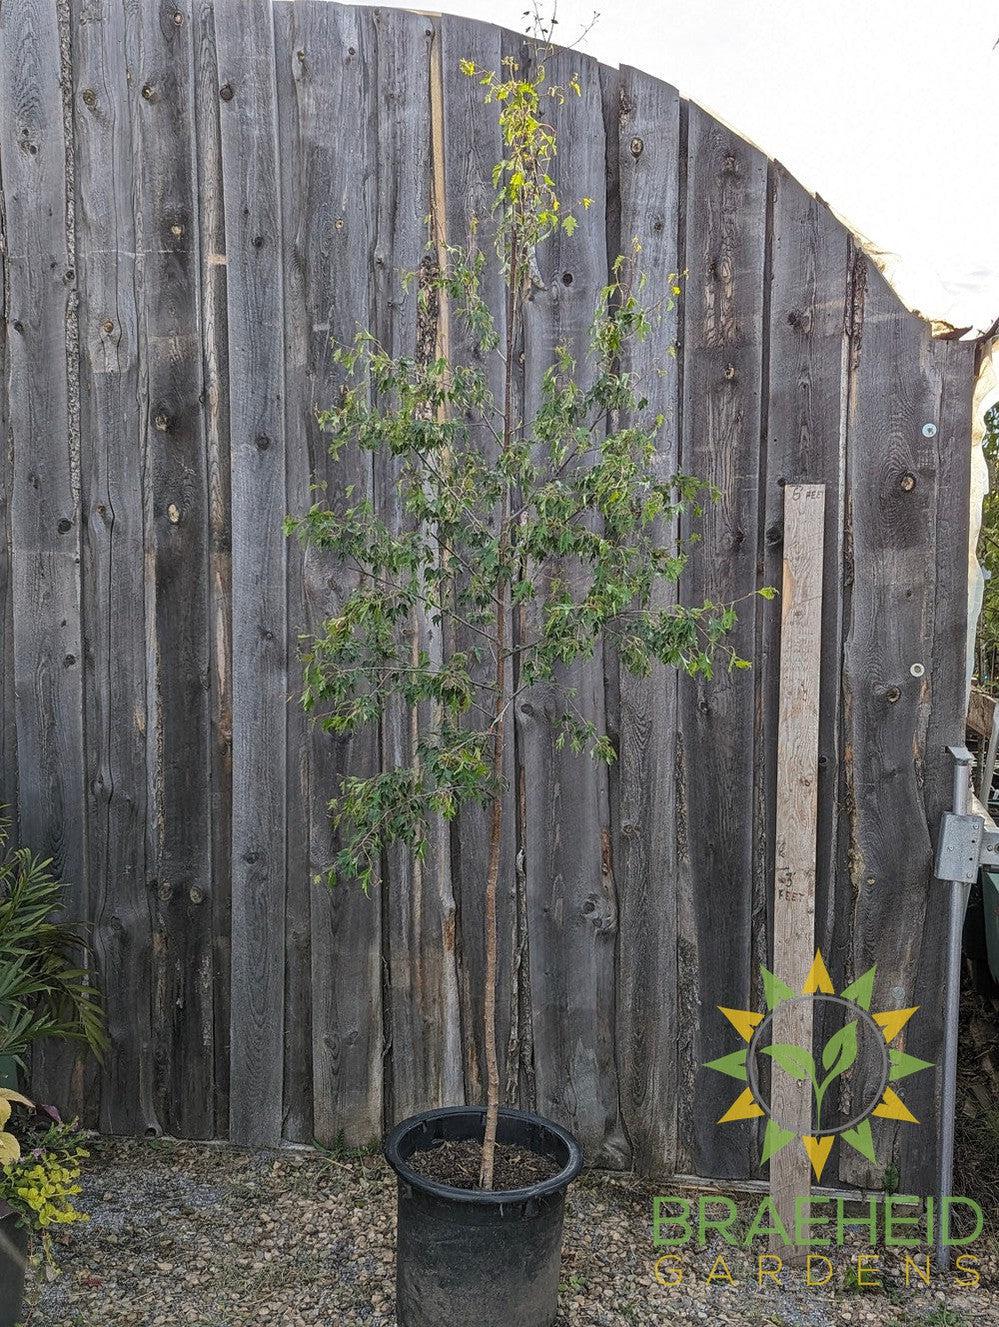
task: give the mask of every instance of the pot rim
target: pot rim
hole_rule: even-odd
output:
[[[501,1107],[498,1114],[503,1118],[539,1126],[560,1140],[568,1150],[568,1160],[561,1170],[548,1179],[524,1188],[487,1191],[461,1188],[440,1183],[416,1171],[401,1155],[400,1144],[408,1133],[430,1120],[470,1114],[485,1117],[485,1106],[451,1106],[421,1112],[402,1121],[393,1128],[385,1140],[384,1155],[399,1178],[420,1191],[450,1201],[476,1206],[495,1207],[544,1197],[564,1191],[579,1175],[583,1166],[583,1157],[580,1145],[568,1131],[542,1116],[510,1107]]]

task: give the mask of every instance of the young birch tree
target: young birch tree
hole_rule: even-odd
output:
[[[389,529],[367,498],[346,491],[333,511],[326,498],[285,525],[306,544],[332,552],[360,573],[358,586],[306,644],[303,704],[325,730],[342,736],[377,722],[388,704],[425,708],[432,717],[415,734],[407,763],[366,778],[345,777],[330,805],[339,849],[325,876],[329,885],[351,877],[367,890],[378,881],[383,849],[400,841],[420,860],[436,818],[452,821],[464,803],[488,808],[489,840],[485,895],[484,1045],[487,1097],[480,1184],[491,1189],[500,1088],[496,1039],[497,905],[504,812],[504,751],[516,698],[540,683],[562,698],[556,742],[609,764],[616,756],[608,736],[579,711],[563,670],[604,642],[616,648],[622,666],[641,678],[664,666],[710,676],[720,652],[729,668],[746,666],[723,641],[736,619],[731,605],[661,606],[663,585],[678,581],[687,559],[683,543],[670,537],[684,511],[696,518],[707,490],[695,477],[663,473],[656,445],[664,418],[649,415],[641,384],[625,367],[628,344],[646,338],[661,308],[679,292],[673,276],[646,308],[641,301],[640,244],[616,262],[597,302],[584,365],[561,346],[540,382],[540,405],[532,419],[522,419],[513,378],[536,253],[557,230],[572,235],[576,221],[561,205],[555,183],[557,107],[581,90],[575,77],[565,88],[547,84],[543,52],[527,73],[510,58],[499,72],[461,63],[497,110],[505,155],[494,168],[494,243],[483,247],[477,232],[465,247],[447,247],[445,264],[424,264],[418,297],[423,314],[445,299],[480,352],[471,365],[435,355],[391,356],[367,330],[333,352],[345,378],[338,402],[319,416],[335,459],[348,446],[394,457],[405,529]],[[501,264],[506,304],[502,335],[479,290],[487,262]],[[475,642],[436,658],[413,645],[420,615],[446,639]],[[493,354],[502,361],[502,396],[496,400],[483,366]],[[521,636],[510,632],[515,610],[517,621],[530,624]]]

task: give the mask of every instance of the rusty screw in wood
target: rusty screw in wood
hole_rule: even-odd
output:
[[[228,102],[234,97],[234,90],[231,83],[225,83],[220,89],[220,98],[224,101]]]
[[[190,901],[194,904],[201,904],[204,900],[205,896],[203,891],[197,887],[192,887],[189,892]]]
[[[114,332],[115,328],[113,321],[107,319],[103,324],[103,331],[109,335]]]
[[[915,486],[915,478],[911,473],[907,473],[902,476],[900,483],[903,490],[907,492],[912,491]]]
[[[97,99],[96,92],[92,89],[88,88],[83,91],[82,96],[85,105],[91,109],[96,105]]]
[[[637,159],[640,156],[644,149],[644,143],[642,139],[636,136],[631,140],[630,149],[633,157]]]
[[[156,94],[155,88],[151,84],[147,84],[142,87],[141,92],[143,99],[150,101],[154,99]]]

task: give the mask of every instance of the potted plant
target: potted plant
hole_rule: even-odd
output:
[[[490,828],[485,898],[484,1052],[486,1103],[431,1110],[397,1125],[386,1142],[386,1156],[399,1177],[397,1308],[400,1327],[548,1327],[555,1320],[564,1195],[583,1164],[578,1143],[553,1122],[501,1105],[496,1041],[497,903],[504,821],[504,756],[514,703],[534,686],[559,699],[558,741],[607,763],[616,758],[612,742],[580,712],[563,670],[607,641],[623,666],[642,678],[663,665],[709,675],[735,615],[730,605],[681,606],[668,591],[684,569],[684,547],[675,534],[681,514],[696,516],[706,488],[693,477],[662,473],[656,442],[664,420],[652,416],[626,363],[629,344],[643,338],[678,288],[672,276],[647,308],[641,303],[640,245],[616,262],[598,303],[584,363],[560,346],[537,388],[538,408],[525,419],[514,381],[525,304],[538,251],[557,231],[572,236],[576,219],[562,205],[555,186],[556,134],[549,115],[581,86],[547,84],[542,50],[527,73],[511,58],[498,73],[461,62],[497,110],[505,155],[495,166],[494,244],[482,246],[483,224],[462,248],[437,242],[417,276],[420,326],[434,325],[436,308],[445,301],[475,349],[468,362],[454,362],[424,335],[416,355],[391,356],[367,330],[333,352],[343,378],[338,403],[319,416],[335,459],[349,446],[395,458],[400,522],[385,521],[366,495],[346,488],[285,523],[307,545],[333,554],[358,574],[358,584],[305,648],[303,704],[325,730],[342,737],[378,721],[388,707],[410,714],[410,748],[398,765],[368,778],[346,777],[331,804],[338,849],[325,881],[354,878],[367,890],[377,882],[383,849],[400,841],[422,858],[432,826],[472,801],[487,808]],[[501,330],[480,291],[488,262],[500,264],[506,298]],[[729,666],[746,666],[728,650]],[[439,644],[427,648],[427,626]]]
[[[0,1327],[15,1327],[22,1319],[25,1274],[31,1241],[37,1239],[48,1274],[56,1274],[52,1230],[88,1218],[74,1206],[80,1189],[81,1162],[89,1155],[76,1125],[63,1123],[54,1107],[36,1107],[28,1098],[11,1089],[0,1089]],[[21,1117],[15,1125],[11,1118],[15,1109]]]

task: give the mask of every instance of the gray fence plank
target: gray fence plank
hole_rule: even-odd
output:
[[[315,1138],[313,1117],[311,929],[312,888],[309,867],[310,766],[306,717],[297,702],[300,640],[306,626],[303,560],[297,542],[287,547],[287,643],[288,655],[286,865],[287,877],[284,934],[285,946],[283,1136],[304,1143]],[[284,331],[284,353],[287,508],[298,513],[309,505],[309,428],[316,424],[305,366],[306,323],[304,266],[298,244],[302,234],[318,230],[315,198],[303,196],[307,189],[297,135],[296,77],[312,77],[313,69],[306,70],[301,26],[313,6],[307,4],[273,5],[280,172]],[[322,321],[323,315],[312,311],[312,322]]]
[[[953,763],[945,748],[965,741],[969,680],[958,663],[966,646],[968,626],[968,578],[966,562],[970,520],[972,407],[977,365],[968,345],[950,341],[932,341],[926,350],[930,376],[938,393],[933,414],[924,422],[937,424],[935,465],[935,543],[933,620],[926,626],[931,657],[924,661],[930,681],[930,716],[926,734],[922,799],[933,845],[943,813],[952,808]],[[943,906],[938,883],[932,876],[926,883],[927,922],[912,988],[921,1011],[908,1034],[912,1052],[937,1064],[941,1063],[943,1030],[940,1001],[945,982]],[[896,1166],[913,1193],[931,1192],[936,1182],[935,1148],[927,1144],[927,1131],[939,1122],[940,1075],[925,1073],[906,1080],[904,1097],[923,1127],[900,1130]]]
[[[761,154],[693,105],[689,115],[683,356],[682,469],[716,484],[722,495],[695,525],[704,538],[694,546],[682,589],[685,603],[698,604],[705,599],[740,600],[738,625],[727,642],[745,659],[754,654],[756,606],[751,596],[757,584],[757,535],[763,333],[762,307],[765,230],[766,161]],[[754,679],[750,671],[727,671],[721,660],[713,681],[680,679],[680,696],[686,836],[682,847],[687,927],[681,935],[681,1017],[692,1034],[681,1065],[681,1129],[697,1173],[711,1176],[754,1173],[756,1140],[746,1128],[718,1129],[716,1122],[732,1102],[728,1081],[702,1066],[730,1048],[726,1021],[714,1012],[717,1004],[747,1008],[751,993],[754,749]]]
[[[232,558],[232,714],[233,726],[230,1130],[233,1138],[246,1143],[277,1142],[283,1134],[285,855],[287,776],[286,732],[288,685],[287,655],[286,546],[281,523],[286,512],[281,227],[272,8],[268,0],[217,0],[215,18],[221,107],[229,338]]]
[[[335,401],[341,379],[332,359],[332,344],[348,342],[370,316],[369,274],[374,246],[374,179],[364,167],[373,147],[377,89],[364,73],[374,56],[375,29],[367,12],[321,4],[296,4],[285,57],[293,74],[292,104],[282,119],[287,244],[291,282],[287,295],[289,411],[289,446],[294,448],[299,485],[288,497],[296,513],[313,501],[306,484],[328,482],[327,498],[340,505],[346,487],[354,483],[356,495],[371,492],[371,460],[364,452],[352,451],[334,468],[314,413]],[[312,726],[307,733],[309,780],[307,876],[311,893],[311,961],[307,966],[312,992],[311,1056],[316,1136],[330,1143],[340,1135],[353,1144],[365,1144],[378,1136],[382,1125],[381,894],[375,889],[367,898],[352,881],[341,881],[332,892],[310,878],[328,868],[336,852],[327,805],[345,775],[365,775],[377,769],[377,733],[369,730],[346,743]],[[304,612],[299,631],[316,631],[357,582],[355,573],[311,548],[302,565]],[[348,115],[355,117],[360,131],[347,143],[332,140],[327,127]]]
[[[620,935],[617,998],[617,1056],[623,1115],[639,1169],[661,1173],[675,1168],[676,1125],[677,955],[676,796],[677,673],[661,668],[646,680],[621,672],[618,780],[620,817],[617,858]],[[632,349],[625,367],[640,379],[640,392],[648,398],[648,417],[661,413],[665,422],[657,440],[661,472],[668,475],[679,469],[679,370],[674,354],[678,321],[670,276],[683,268],[678,253],[680,154],[680,99],[675,89],[637,70],[623,69],[617,130],[620,179],[620,251],[631,255],[633,239],[639,239],[643,250],[633,258],[635,273],[644,272],[649,280],[639,296],[655,313],[653,334]],[[675,542],[676,531],[670,527],[659,532],[664,545]],[[663,608],[676,597],[664,589],[658,603]]]
[[[10,647],[13,630],[13,598],[11,520],[11,503],[14,479],[13,433],[9,426],[10,392],[8,385],[9,344],[9,325],[13,320],[8,304],[10,277],[8,270],[8,243],[1,174],[0,177],[0,814],[7,821],[12,842],[17,842],[17,732],[13,651]]]
[[[152,974],[153,948],[151,881],[147,873],[147,669],[145,600],[144,417],[140,407],[139,235],[133,210],[138,170],[135,118],[140,92],[129,80],[128,61],[135,35],[119,10],[107,10],[99,22],[91,22],[81,6],[73,6],[74,104],[77,132],[77,232],[81,301],[81,421],[84,534],[84,613],[87,666],[88,848],[93,882],[91,913],[100,981],[106,994],[111,1048],[102,1077],[101,1126],[111,1132],[132,1133],[159,1129],[153,1094]]]
[[[79,443],[75,417],[75,367],[71,308],[76,280],[71,230],[72,206],[65,135],[59,24],[52,4],[29,0],[4,9],[0,22],[0,174],[4,196],[6,321],[5,390],[7,400],[4,453],[12,478],[9,494],[10,568],[10,632],[5,675],[12,678],[16,741],[17,816],[20,842],[54,861],[56,870],[72,883],[71,906],[77,916],[87,915],[82,710],[83,651],[80,602]],[[71,1109],[82,1108],[78,1056],[72,1048],[48,1048],[36,1058],[36,1086]]]
[[[598,762],[553,747],[565,699],[555,688],[538,685],[517,704],[519,755],[525,770],[525,842],[538,1108],[574,1130],[591,1158],[618,1165],[627,1157],[627,1143],[620,1124],[614,1046],[614,959],[617,930],[617,906],[611,845],[607,770]],[[554,237],[541,253],[525,318],[525,401],[528,420],[537,406],[541,378],[562,343],[578,358],[584,374],[589,330],[597,299],[608,273],[605,226],[606,147],[599,67],[570,53],[559,53],[546,62],[548,83],[565,86],[578,69],[582,95],[569,94],[562,106],[553,103],[550,111],[560,136],[556,175],[566,208],[579,217],[575,235]],[[599,647],[590,659],[578,661],[560,680],[577,689],[574,706],[601,729],[604,725],[603,654]],[[549,566],[534,573],[545,585],[556,568]],[[584,195],[594,199],[588,211],[578,202]]]
[[[203,384],[198,188],[194,165],[194,35],[189,4],[184,4],[165,25],[157,12],[141,8],[136,15],[135,66],[141,93],[136,104],[138,165],[137,214],[142,301],[139,316],[141,398],[144,408],[146,527],[146,614],[148,677],[148,870],[155,903],[154,1017],[157,1069],[156,1109],[162,1127],[181,1137],[210,1137],[214,1132],[214,990],[211,836],[207,453],[201,400]]]
[[[443,129],[445,152],[445,216],[435,218],[452,246],[476,246],[492,258],[494,237],[492,168],[503,157],[496,105],[485,105],[479,80],[460,74],[460,60],[473,60],[478,68],[503,74],[504,34],[493,26],[466,19],[444,16],[440,28],[440,72],[443,88]],[[460,900],[461,933],[462,1021],[466,1086],[469,1102],[485,1100],[483,978],[485,970],[485,929],[484,900],[488,862],[489,816],[486,807],[468,806],[461,810],[454,839],[455,886]],[[519,997],[528,990],[527,957],[518,928],[516,900],[516,786],[514,742],[508,741],[504,750],[507,791],[504,807],[504,834],[497,899],[498,961],[497,1004],[497,1044],[501,1079],[514,1101],[519,1095],[522,1059],[529,1053],[530,1029],[524,1025],[529,1009]],[[500,336],[506,332],[505,290],[493,260],[485,270],[482,294],[491,308]],[[477,354],[457,317],[450,318],[450,352],[457,362],[473,362]],[[503,401],[502,363],[497,355],[490,355],[484,364],[495,401]],[[485,660],[476,676],[486,685],[492,676],[492,662]],[[456,648],[470,650],[474,644],[471,632],[457,636]],[[479,443],[495,456],[496,442],[486,433]],[[506,1062],[512,1044],[513,1063]]]
[[[877,963],[879,1007],[910,1007],[929,995],[928,1006],[907,1030],[906,1050],[932,1061],[939,1037],[939,1009],[924,980],[939,970],[939,931],[932,922],[936,889],[932,879],[932,842],[937,827],[928,814],[942,809],[947,770],[941,746],[959,735],[964,676],[933,676],[938,647],[955,663],[961,648],[966,581],[956,593],[957,565],[964,571],[968,449],[954,446],[957,421],[968,416],[947,401],[947,417],[942,419],[944,357],[933,351],[928,327],[907,315],[879,273],[869,268],[854,295],[864,303],[855,324],[855,364],[850,396],[848,458],[851,493],[844,682],[846,770],[851,815],[850,874],[855,896],[851,942],[852,971],[857,975]],[[910,1125],[875,1120],[878,1167],[860,1165],[871,1179],[879,1179],[884,1166],[907,1159],[907,1177],[925,1184],[932,1178],[932,1148],[924,1136],[916,1142],[902,1138]],[[932,1083],[913,1080],[912,1100],[922,1099],[923,1119],[932,1102]],[[852,1083],[854,1103],[871,1091],[869,1076],[860,1065]],[[937,540],[943,530],[948,568],[940,575]],[[939,514],[944,482],[950,494],[947,519]]]
[[[770,169],[773,194],[766,476],[761,519],[763,583],[780,588],[782,578],[784,483],[814,482],[826,485],[819,713],[818,806],[816,854],[815,945],[822,950],[837,990],[845,987],[846,930],[850,901],[838,869],[840,784],[840,665],[842,649],[842,573],[845,494],[845,405],[848,341],[844,309],[848,275],[849,235],[826,207],[776,164]],[[776,601],[760,605],[756,669],[762,740],[756,768],[763,774],[762,818],[757,821],[757,880],[766,900],[769,934],[773,934],[774,842],[781,605]],[[820,1048],[836,1026],[831,1005],[815,1008],[815,1042]]]
[[[194,31],[195,124],[200,244],[203,377],[202,410],[206,455],[209,544],[208,579],[209,637],[208,689],[210,697],[211,871],[214,1085],[215,1134],[225,1137],[229,1126],[231,858],[232,761],[231,589],[231,510],[226,269],[219,94],[213,0],[197,0],[191,21]]]
[[[389,984],[388,1029],[393,1049],[389,1115],[396,1120],[428,1105],[460,1099],[464,1087],[460,1054],[452,1059],[444,1052],[456,1044],[457,988],[452,976],[454,955],[445,941],[445,921],[438,872],[448,872],[449,842],[439,826],[431,832],[425,860],[415,864],[401,848],[388,851],[385,877]],[[424,250],[431,194],[430,48],[432,29],[429,19],[392,10],[376,11],[378,90],[377,160],[378,177],[375,282],[376,334],[390,353],[414,353],[417,346],[416,290],[401,287],[403,273],[418,269]],[[387,768],[411,761],[419,727],[395,705],[387,713],[382,726],[383,762]],[[375,457],[374,503],[389,527],[398,529],[403,518],[395,486],[396,465],[390,458]],[[439,647],[422,615],[415,625],[420,647],[433,651]]]

